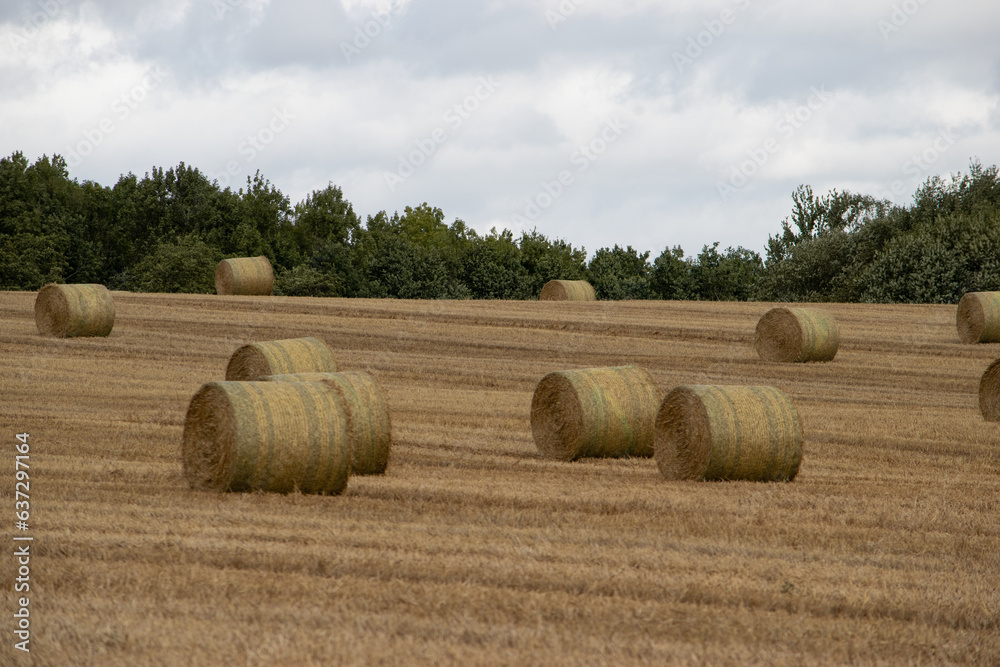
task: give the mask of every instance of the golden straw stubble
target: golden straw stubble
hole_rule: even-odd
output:
[[[831,361],[835,356],[839,346],[840,339],[839,326],[831,314],[819,309],[778,307],[770,310],[761,317],[756,327],[754,341],[754,348],[763,361],[785,362]]]
[[[992,363],[982,375],[979,387],[979,404],[981,413],[984,419],[991,422],[1000,421],[1000,358]]]
[[[654,419],[662,395],[650,373],[645,369],[634,366],[558,371],[544,376],[536,387],[531,403],[531,427],[534,440],[540,452],[547,458],[569,461],[584,457],[652,456]]]
[[[223,491],[261,490],[285,493],[297,490],[303,493],[340,494],[347,485],[351,460],[349,422],[343,397],[323,383],[311,382],[284,383],[272,382],[211,382],[202,386],[190,402],[184,425],[182,452],[184,474],[192,488]]]
[[[260,256],[251,258],[234,258],[223,260],[217,265],[215,280],[217,295],[245,295],[264,296],[273,294],[274,278],[273,268],[267,256]]]
[[[596,301],[596,294],[594,289],[588,281],[582,280],[550,280],[543,287],[539,296],[539,300],[576,301]]]
[[[36,326],[40,334],[48,336],[63,337],[75,337],[108,336],[112,331],[115,320],[115,309],[112,296],[105,286],[98,284],[48,284],[38,291],[34,306]]]
[[[391,425],[388,407],[384,392],[376,379],[368,373],[360,371],[334,373],[307,373],[275,375],[262,377],[261,381],[286,382],[312,381],[324,383],[343,397],[349,419],[352,445],[352,474],[363,475],[384,474],[388,464],[391,450]]]
[[[226,380],[235,381],[250,381],[266,375],[318,372],[322,373],[337,372],[336,362],[331,351],[324,341],[314,337],[304,337],[251,343],[238,348],[231,357],[226,369]]]
[[[678,386],[665,397],[657,415],[655,425],[655,456],[658,467],[667,480],[720,480],[791,481],[797,474],[802,458],[803,439],[801,423],[797,411],[788,395],[779,389],[766,386],[691,386]]]
[[[960,299],[956,314],[956,325],[959,338],[964,343],[991,343],[1000,342],[1000,292],[968,292]]]

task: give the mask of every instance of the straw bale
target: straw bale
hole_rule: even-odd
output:
[[[662,403],[655,422],[655,458],[662,475],[669,480],[722,480],[791,481],[797,474],[802,456],[803,441],[801,424],[797,411],[788,395],[778,388],[762,386],[679,386],[669,393]]]
[[[760,358],[765,361],[790,362],[829,361],[833,359],[837,352],[840,340],[839,328],[835,319],[825,311],[812,308],[794,308],[778,307],[767,312],[758,322],[755,332],[754,346]]]
[[[225,491],[261,490],[285,493],[297,490],[303,493],[338,494],[345,490],[350,470],[350,435],[344,399],[323,383],[309,382],[286,383],[268,382],[208,382],[191,399],[184,425],[182,453],[184,473],[192,488]]]
[[[48,284],[39,291],[34,306],[34,312],[37,329],[41,335],[60,337],[107,336],[111,333],[115,320],[115,308],[111,293],[101,284]]]
[[[989,366],[982,376],[979,388],[979,404],[981,413],[986,421],[1000,421],[1000,358]]]
[[[391,447],[391,427],[388,407],[383,390],[377,380],[369,373],[357,371],[334,373],[309,373],[283,374],[260,377],[261,381],[288,382],[312,381],[323,383],[340,393],[345,402],[352,442],[352,474],[363,475],[383,474],[387,468]]]
[[[576,301],[596,301],[596,294],[593,287],[588,281],[582,280],[551,280],[543,286],[538,300]]]
[[[584,457],[653,456],[653,431],[656,412],[662,395],[648,370],[633,366],[559,371],[547,374],[538,384],[533,395],[531,410],[531,426],[535,444],[545,457],[569,461]]]
[[[249,381],[267,375],[313,372],[335,372],[337,367],[331,351],[323,341],[313,337],[258,342],[245,345],[235,351],[231,357],[226,372],[226,381]]]
[[[1000,342],[1000,292],[969,292],[962,297],[958,305],[956,316],[957,329],[960,340],[964,343],[993,343]]]
[[[274,283],[274,275],[272,266],[266,255],[253,258],[235,258],[223,260],[217,266],[215,281],[217,294],[222,295],[272,295]]]

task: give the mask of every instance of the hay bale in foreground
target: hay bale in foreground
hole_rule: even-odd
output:
[[[669,480],[722,480],[791,481],[797,474],[802,456],[803,437],[800,419],[791,399],[780,389],[763,386],[679,386],[669,393],[662,403],[655,422],[655,458],[662,475]]]
[[[956,324],[959,337],[963,343],[991,343],[1000,342],[1000,292],[969,292],[962,297],[958,305],[956,316]]]
[[[816,309],[778,307],[767,312],[758,322],[755,332],[754,347],[761,359],[765,361],[790,362],[829,361],[835,357],[839,346],[840,338],[838,324],[832,316],[824,311]]]
[[[654,422],[661,394],[649,372],[638,366],[559,371],[547,374],[536,386],[531,405],[531,427],[534,440],[541,453],[548,458],[568,461],[583,457],[652,456]]]
[[[322,382],[341,394],[345,402],[352,442],[352,458],[351,473],[361,475],[383,474],[387,468],[391,447],[391,426],[388,408],[384,393],[377,380],[367,372],[351,371],[353,372],[281,374],[262,377],[261,381],[288,382],[299,382],[303,381]]]
[[[323,341],[313,337],[259,342],[243,345],[233,353],[227,367],[226,381],[250,381],[266,375],[319,372],[323,373],[336,372],[337,367],[331,351]]]
[[[346,486],[350,469],[350,435],[344,399],[323,383],[309,382],[286,383],[268,382],[211,382],[202,386],[192,399],[185,418],[182,451],[184,473],[192,488],[225,491],[261,490],[285,493],[298,490],[304,493],[339,494]]]
[[[34,306],[34,311],[36,326],[40,334],[49,336],[62,337],[107,336],[111,333],[115,320],[115,308],[111,293],[101,284],[48,284],[38,292]]]
[[[979,403],[981,414],[986,421],[1000,421],[1000,358],[989,366],[982,376],[979,388]]]
[[[266,255],[253,258],[235,258],[223,260],[217,266],[215,280],[217,295],[272,295],[274,283],[274,275],[272,266]]]
[[[543,287],[539,296],[539,300],[574,301],[596,301],[596,294],[594,289],[588,281],[582,280],[550,280]]]

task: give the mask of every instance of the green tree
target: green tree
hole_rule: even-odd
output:
[[[591,260],[588,269],[589,278],[599,299],[620,300],[653,298],[654,294],[650,284],[648,259],[650,251],[640,253],[629,246],[624,249],[616,244],[612,249],[606,248],[599,249]]]
[[[584,248],[577,249],[562,239],[550,240],[536,230],[522,233],[519,245],[521,256],[521,263],[524,269],[525,292],[529,297],[538,295],[545,283],[553,279],[576,280],[584,279],[586,274],[586,252]]]
[[[215,269],[222,256],[194,234],[179,238],[176,242],[160,242],[154,251],[141,260],[129,270],[130,284],[124,286],[128,289],[143,292],[196,293],[215,293]]]
[[[658,298],[672,300],[682,300],[693,299],[696,295],[695,282],[692,270],[692,262],[685,259],[683,249],[677,245],[672,248],[665,248],[661,254],[654,260],[650,276],[650,287],[652,291]]]

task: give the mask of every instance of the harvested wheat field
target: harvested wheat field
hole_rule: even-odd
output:
[[[38,336],[33,317],[34,293],[1,293],[0,303],[0,408],[4,427],[3,506],[14,514],[14,433],[31,433],[31,659],[36,665],[633,664],[998,664],[1000,655],[1000,425],[983,421],[978,406],[979,377],[1000,352],[1000,344],[962,345],[955,333],[955,306],[823,305],[839,322],[841,341],[835,360],[821,365],[760,362],[753,346],[755,325],[771,304],[655,302],[448,302],[115,294],[116,323],[109,338],[63,339]],[[223,380],[231,353],[246,342],[311,336],[327,342],[341,370],[370,372],[385,389],[392,422],[392,452],[385,475],[351,477],[342,496],[192,491],[181,470],[182,428],[189,400],[206,381]],[[790,395],[801,418],[805,449],[797,477],[790,483],[665,481],[651,458],[553,460],[542,458],[531,437],[530,410],[533,389],[549,371],[631,365],[648,368],[664,393],[679,385],[774,385]],[[0,562],[5,601],[0,664],[30,664],[13,646],[16,566],[9,541]]]

